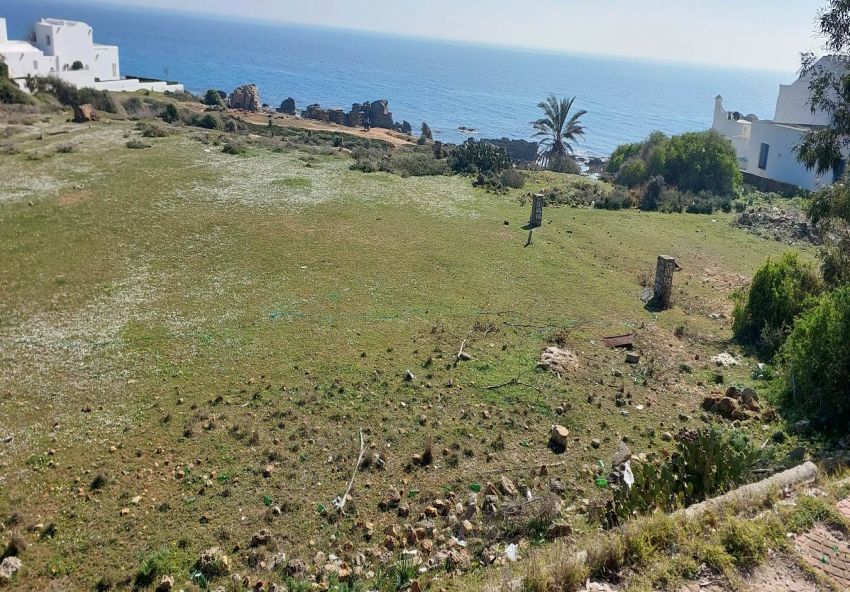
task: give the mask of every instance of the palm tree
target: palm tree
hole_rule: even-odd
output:
[[[571,115],[570,113],[575,97],[568,99],[564,98],[559,100],[551,94],[546,100],[537,105],[546,115],[532,124],[537,131],[534,137],[543,137],[540,143],[542,150],[539,156],[539,161],[542,165],[546,166],[554,162],[563,161],[574,153],[573,144],[580,138],[584,137],[584,128],[579,120],[588,112],[580,109]]]

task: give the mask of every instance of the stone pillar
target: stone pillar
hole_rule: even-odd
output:
[[[674,257],[660,255],[658,256],[655,280],[654,296],[652,301],[652,305],[659,310],[663,310],[669,308],[671,300],[673,281],[673,273],[678,269],[678,265]]]
[[[542,225],[543,210],[544,204],[544,194],[540,193],[533,195],[531,216],[529,222],[529,226],[534,227],[538,227]]]

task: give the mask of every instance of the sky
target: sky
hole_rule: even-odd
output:
[[[665,61],[694,63],[790,72],[798,70],[800,51],[819,51],[820,44],[814,37],[815,19],[825,0],[405,0],[84,0],[162,9],[175,9],[235,18],[267,19],[284,22],[428,38]]]

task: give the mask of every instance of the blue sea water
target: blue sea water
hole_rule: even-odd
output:
[[[180,12],[166,12],[49,0],[0,0],[0,17],[7,17],[10,37],[22,39],[37,18],[50,17],[84,20],[93,26],[96,42],[119,45],[122,73],[179,80],[189,90],[200,93],[211,87],[229,90],[248,81],[258,84],[263,102],[276,105],[291,95],[301,109],[312,102],[349,109],[352,103],[387,98],[396,120],[408,119],[415,127],[427,120],[439,140],[457,142],[470,135],[457,129],[462,126],[477,129],[480,137],[530,138],[533,134],[530,122],[538,117],[537,103],[548,94],[577,97],[575,107],[586,109],[586,141],[578,146],[579,154],[605,155],[622,142],[641,140],[654,129],[672,133],[709,128],[716,94],[723,94],[727,107],[772,118],[779,83],[792,81],[795,74],[656,63],[580,55],[498,48],[201,16]]]

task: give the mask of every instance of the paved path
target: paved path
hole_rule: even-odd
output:
[[[812,529],[795,537],[795,547],[808,564],[826,578],[830,580],[842,590],[850,590],[850,546],[844,533],[834,531],[822,525],[817,525]],[[837,507],[844,516],[850,519],[850,498],[838,502]]]

